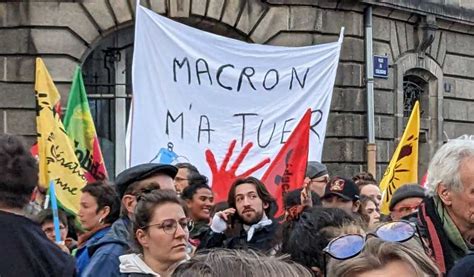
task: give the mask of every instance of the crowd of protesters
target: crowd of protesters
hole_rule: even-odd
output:
[[[103,180],[87,184],[82,190],[79,213],[75,217],[60,210],[59,215],[60,242],[56,242],[53,212],[48,209],[40,210],[32,197],[42,192],[38,184],[38,166],[20,137],[0,134],[0,276],[265,276],[457,276],[474,276],[474,162],[474,141],[454,139],[442,146],[430,161],[426,189],[418,184],[405,184],[395,191],[389,204],[390,215],[380,215],[382,195],[375,177],[365,172],[349,177],[332,176],[324,164],[313,161],[308,162],[305,180],[300,188],[286,193],[284,199],[284,215],[276,218],[277,202],[261,181],[254,177],[239,178],[231,185],[226,202],[216,203],[207,179],[193,164],[185,163],[170,165],[152,163],[137,165],[118,174],[113,184]]]

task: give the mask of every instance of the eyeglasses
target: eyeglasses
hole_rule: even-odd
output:
[[[408,212],[412,213],[410,212],[417,210],[419,207],[419,205],[414,205],[412,206],[403,206],[393,210],[395,212],[404,213]]]
[[[407,221],[393,221],[395,222],[390,222],[380,225],[374,232],[370,233],[366,236],[364,236],[357,234],[349,234],[338,237],[329,242],[328,246],[323,251],[334,259],[343,260],[349,259],[356,256],[361,253],[369,236],[374,236],[385,241],[402,243],[412,238],[418,230],[411,224]]]
[[[421,240],[422,245],[426,252],[426,247],[423,242],[419,230],[416,225],[412,225],[409,221],[401,220],[386,223],[381,225],[373,232],[369,233],[365,236],[357,234],[351,234],[340,236],[330,241],[326,248],[323,251],[324,274],[326,277],[326,254],[337,260],[346,260],[354,257],[358,255],[364,250],[365,243],[369,236],[374,236],[385,241],[392,242],[402,243],[409,240],[414,237],[416,232]]]
[[[194,224],[192,220],[188,218],[183,218],[179,220],[178,221],[174,219],[167,219],[165,220],[161,223],[148,225],[141,228],[142,229],[144,229],[157,226],[156,227],[163,230],[166,234],[173,235],[176,233],[177,228],[178,224],[180,225],[183,230],[187,233],[193,228]]]
[[[310,183],[328,183],[329,179],[328,177],[324,177],[319,179],[315,178],[310,180]]]

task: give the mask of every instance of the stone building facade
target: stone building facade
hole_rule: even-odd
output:
[[[420,139],[420,175],[424,172],[428,160],[444,141],[464,135],[474,135],[474,1],[427,0],[423,1],[393,0],[141,0],[141,4],[159,13],[196,28],[254,43],[290,46],[303,46],[333,41],[337,39],[341,27],[345,26],[345,36],[333,95],[323,159],[332,173],[349,176],[367,168],[367,120],[365,32],[367,6],[372,6],[373,54],[388,57],[389,66],[388,79],[375,78],[375,126],[377,177],[381,176],[403,131],[413,99],[420,99],[422,111]],[[80,0],[74,1],[16,1],[0,3],[0,133],[24,134],[31,144],[35,137],[34,58],[38,56],[43,58],[62,95],[62,103],[65,107],[75,65],[82,65],[94,116],[110,172],[123,168],[123,135],[132,90],[130,76],[133,45],[133,29],[135,0]]]

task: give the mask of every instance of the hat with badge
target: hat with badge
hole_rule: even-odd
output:
[[[359,199],[359,189],[355,183],[352,180],[340,177],[335,177],[326,185],[324,194],[321,199],[324,199],[334,195],[350,201],[355,201]]]

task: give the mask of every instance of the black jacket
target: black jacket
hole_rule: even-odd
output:
[[[276,220],[272,219],[272,224],[265,226],[261,229],[256,231],[253,236],[251,240],[247,242],[247,233],[242,227],[238,236],[230,237],[228,238],[225,234],[221,233],[216,233],[209,229],[206,234],[201,241],[198,250],[203,249],[222,247],[230,249],[249,249],[262,252],[267,252],[271,250],[275,246],[277,242],[276,240],[277,236],[280,231],[280,224]]]
[[[26,217],[6,212],[0,211],[0,276],[20,276],[24,277],[33,276],[38,277],[45,276],[49,276],[53,277],[58,276],[75,276],[75,262],[73,258],[64,252],[57,246],[47,238],[39,225]]]
[[[474,252],[471,252],[471,253],[467,255],[456,263],[456,265],[449,271],[448,276],[449,277],[470,277],[474,276]]]

